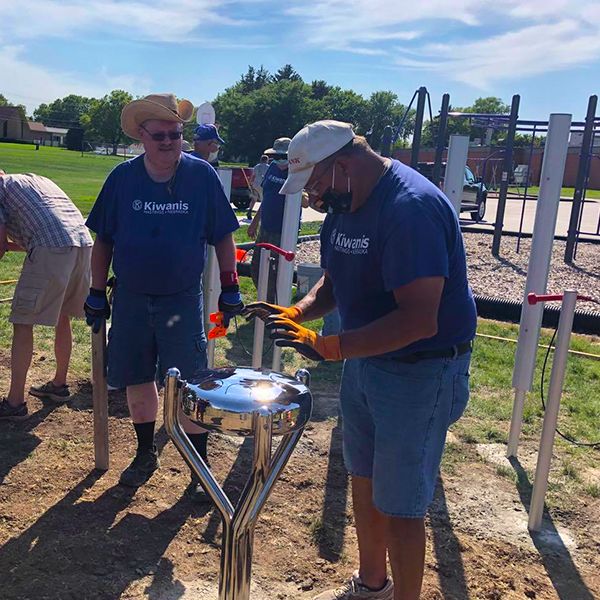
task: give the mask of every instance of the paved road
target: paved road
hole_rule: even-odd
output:
[[[585,202],[581,230],[590,234],[596,232],[600,217],[600,201]],[[509,199],[507,201],[504,219],[504,231],[519,231],[522,207],[522,201]],[[568,201],[561,201],[559,207],[556,230],[556,235],[567,235],[572,202]],[[523,232],[532,233],[535,217],[536,201],[529,199],[526,203],[523,221]],[[497,209],[497,195],[488,196],[485,218],[481,225],[489,225],[494,223]],[[325,215],[307,207],[302,213],[302,220],[306,222],[323,220]],[[473,224],[466,213],[463,212],[461,222],[466,225]],[[243,219],[239,220],[243,223],[248,223]],[[256,204],[255,211],[260,206]]]
[[[519,200],[507,199],[503,230],[508,231],[519,231],[523,202]],[[588,233],[595,233],[599,224],[600,212],[600,202],[585,202],[582,218],[581,231]],[[570,201],[560,201],[555,234],[563,236],[567,234],[572,204]],[[523,219],[523,232],[532,233],[534,224],[536,205],[536,200],[528,200],[525,204],[525,209]],[[497,209],[497,195],[488,197],[486,213],[484,223],[494,223]],[[463,222],[469,224],[468,219]],[[463,218],[467,215],[463,213]]]

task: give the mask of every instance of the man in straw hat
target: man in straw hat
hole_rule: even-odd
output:
[[[221,293],[218,306],[227,321],[243,307],[236,270],[235,247],[232,234],[239,226],[215,171],[205,162],[182,152],[182,127],[192,117],[193,105],[187,100],[177,101],[173,94],[154,94],[127,104],[122,110],[121,123],[124,133],[143,144],[145,153],[116,167],[109,175],[87,220],[87,226],[97,234],[92,256],[92,286],[85,307],[89,324],[96,330],[110,314],[106,293],[106,283],[111,260],[116,279],[111,330],[109,336],[107,382],[112,386],[127,389],[127,399],[138,443],[135,459],[121,475],[120,483],[132,487],[141,486],[159,465],[154,439],[158,400],[155,377],[162,381],[167,368],[176,366],[187,379],[206,368],[206,340],[203,325],[202,278],[207,244],[214,245],[221,273]],[[205,460],[207,433],[188,422],[183,424],[193,444]],[[191,490],[197,490],[196,482],[192,481]]]
[[[465,253],[458,219],[450,202],[435,185],[407,166],[374,153],[363,138],[355,135],[350,124],[323,120],[307,126],[294,136],[288,150],[289,173],[281,193],[296,193],[305,187],[316,206],[329,212],[321,230],[321,265],[326,272],[309,294],[293,307],[280,307],[262,303],[249,304],[246,311],[265,320],[278,346],[289,346],[315,360],[345,360],[340,393],[345,464],[352,477],[353,502],[360,557],[360,567],[342,587],[322,593],[315,600],[419,600],[425,559],[424,517],[433,495],[448,426],[460,417],[468,400],[468,371],[476,321],[475,304],[467,281]],[[325,315],[337,305],[343,327],[340,335],[321,336],[299,324]],[[386,554],[391,564],[395,585],[386,574]]]

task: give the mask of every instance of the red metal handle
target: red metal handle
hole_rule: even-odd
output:
[[[291,251],[287,251],[279,247],[269,243],[262,242],[256,244],[256,247],[260,247],[263,248],[268,249],[282,256],[289,262],[293,261],[295,257],[295,253]]]
[[[563,294],[536,294],[532,292],[527,295],[528,304],[533,305],[537,304],[538,302],[557,301],[562,301],[563,297]],[[577,300],[589,301],[593,299],[588,296],[581,295],[577,295]]]

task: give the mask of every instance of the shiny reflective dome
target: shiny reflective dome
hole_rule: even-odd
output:
[[[290,376],[266,369],[256,369],[249,367],[209,369],[191,382],[182,382],[181,393],[181,404],[184,414],[195,423],[209,430],[234,435],[247,436],[253,434],[253,416],[259,414],[273,416],[273,435],[282,435],[302,428],[310,418],[312,407],[312,396],[306,385]]]

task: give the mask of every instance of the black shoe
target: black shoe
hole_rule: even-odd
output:
[[[247,216],[247,218],[248,220],[252,220],[253,216],[251,211],[248,211]]]
[[[55,386],[52,381],[51,381],[39,386],[32,386],[29,390],[29,394],[42,399],[49,399],[56,402],[67,402],[70,398],[70,392],[68,387],[66,384],[61,386]]]
[[[27,406],[28,405],[24,402],[20,404],[15,407],[9,404],[7,399],[3,399],[0,403],[0,420],[20,421],[25,420],[29,417]]]
[[[119,482],[122,485],[135,488],[139,487],[145,483],[159,466],[159,461],[156,447],[139,451],[130,465],[122,472]]]
[[[193,502],[199,504],[208,504],[212,502],[210,498],[200,483],[199,479],[193,474],[189,483],[185,491],[185,495]]]

